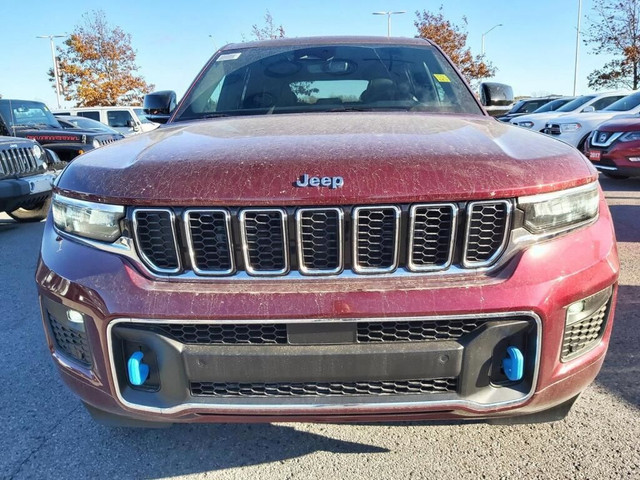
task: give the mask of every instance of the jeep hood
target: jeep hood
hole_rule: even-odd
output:
[[[597,173],[578,151],[554,139],[482,116],[438,115],[418,113],[342,113],[285,114],[221,118],[168,125],[149,133],[122,140],[79,157],[71,163],[60,178],[57,189],[77,197],[119,204],[202,206],[353,204],[502,198],[545,192],[579,185],[595,180]],[[313,187],[296,187],[295,182],[303,173],[312,176],[344,177],[343,188]]]
[[[97,138],[101,139],[110,138],[121,138],[120,135],[111,134],[86,130],[77,129],[35,128],[19,128],[15,130],[15,135],[37,141],[44,145],[64,143],[91,144],[93,140]]]

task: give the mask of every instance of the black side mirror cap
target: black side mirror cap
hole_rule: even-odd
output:
[[[514,99],[513,90],[511,86],[504,84],[492,82],[485,82],[480,85],[480,95],[481,103],[485,106],[507,106],[513,103]]]
[[[170,117],[172,112],[176,108],[177,102],[177,97],[174,91],[167,90],[155,92],[145,95],[143,106],[143,111],[145,115],[150,121],[158,123],[166,123]]]

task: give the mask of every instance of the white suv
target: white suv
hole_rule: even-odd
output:
[[[631,91],[618,91],[595,94],[583,95],[572,100],[556,110],[542,113],[534,113],[515,118],[509,123],[536,131],[543,131],[548,123],[563,116],[581,113],[599,111],[607,107],[618,100],[628,95]]]
[[[125,136],[133,135],[150,131],[155,129],[160,125],[147,119],[143,112],[142,107],[130,106],[113,106],[109,107],[84,107],[72,108],[68,110],[52,112],[56,115],[75,115],[93,119],[109,126]]]
[[[631,115],[640,113],[640,91],[635,92],[615,102],[600,112],[583,113],[572,115],[563,116],[547,123],[543,132],[576,147],[580,150],[584,150],[584,144],[590,134],[594,130],[602,123],[614,117],[622,115]]]

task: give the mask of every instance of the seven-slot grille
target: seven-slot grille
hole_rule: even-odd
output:
[[[158,274],[177,274],[190,270],[197,276],[215,276],[232,275],[240,271],[256,276],[271,276],[286,275],[292,270],[305,275],[334,275],[350,268],[355,274],[390,273],[401,267],[411,272],[445,270],[455,263],[467,268],[476,268],[490,265],[495,262],[505,248],[510,230],[511,202],[506,200],[468,202],[462,214],[456,203],[419,204],[403,208],[394,205],[377,206],[297,208],[198,209],[138,208],[132,212],[133,229],[138,252],[145,265]],[[465,237],[457,248],[457,236]]]
[[[0,176],[7,176],[22,175],[36,172],[40,167],[40,163],[36,160],[31,147],[17,147],[0,150]]]

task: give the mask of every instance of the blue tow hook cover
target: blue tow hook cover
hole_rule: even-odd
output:
[[[516,347],[511,346],[507,348],[507,358],[503,358],[502,366],[506,376],[511,381],[518,381],[523,378],[524,368],[524,357],[521,351]]]
[[[149,365],[142,363],[142,360],[144,355],[142,351],[138,351],[132,354],[127,363],[128,369],[128,374],[130,383],[135,386],[139,386],[143,384],[147,379],[149,374]]]

